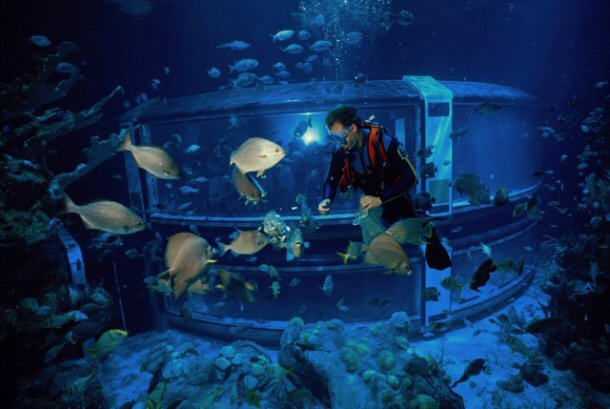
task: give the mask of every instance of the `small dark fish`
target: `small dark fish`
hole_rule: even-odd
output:
[[[528,201],[526,206],[526,210],[529,212],[530,211],[536,207],[538,203],[537,192],[533,194]]]
[[[527,202],[523,202],[515,206],[512,213],[513,218],[519,218],[523,216],[526,212]]]
[[[414,200],[416,209],[420,209],[424,211],[428,211],[432,209],[432,205],[436,202],[435,198],[431,197],[430,193],[426,192],[420,192],[415,196]]]
[[[302,138],[305,134],[309,128],[312,128],[311,116],[306,120],[308,121],[303,120],[297,125],[293,132],[293,136],[296,138]]]
[[[440,321],[434,321],[430,327],[429,328],[431,331],[436,332],[443,332],[450,328],[451,324],[451,321],[444,321],[438,320]]]
[[[504,273],[515,270],[516,266],[515,261],[511,258],[505,258],[495,263],[497,270],[498,271]]]
[[[550,317],[548,318],[540,319],[532,321],[526,326],[525,330],[532,334],[538,334],[554,330],[561,326],[562,322],[561,318],[555,317]]]
[[[338,94],[339,94],[343,93],[344,89],[344,84],[342,83],[341,83],[334,85],[332,88],[332,92]]]
[[[509,322],[509,318],[507,314],[503,313],[501,314],[500,314],[496,317],[499,322],[503,323],[507,323]]]
[[[524,265],[524,259],[521,259],[519,265],[516,270],[516,275],[519,276],[523,273]]]
[[[372,297],[366,301],[368,305],[372,306],[377,307],[380,309],[388,305],[391,301],[391,299],[384,299],[382,300],[377,297]]]
[[[495,206],[501,206],[506,204],[509,203],[509,194],[508,189],[504,187],[500,187],[496,192],[496,193],[493,200]]]
[[[358,86],[359,86],[363,84],[367,81],[368,78],[366,74],[359,72],[361,73],[357,73],[353,78],[353,82],[352,80],[353,85]]]
[[[423,149],[421,149],[416,152],[416,156],[423,158],[427,158],[432,156],[433,154],[434,145],[431,145]]]
[[[496,113],[502,109],[500,105],[493,103],[488,102],[484,102],[476,107],[475,110],[476,113],[484,115],[492,115]]]
[[[438,301],[440,296],[440,294],[439,290],[435,287],[429,287],[425,289],[423,293],[423,297],[424,301]]]
[[[461,292],[465,285],[460,282],[456,277],[452,276],[447,276],[441,280],[441,286],[446,289],[450,291]]]
[[[403,9],[399,12],[395,14],[392,16],[392,20],[396,23],[402,26],[406,26],[411,25],[414,19],[414,16],[412,12]]]
[[[432,162],[427,162],[423,167],[421,171],[421,174],[422,178],[433,178],[435,175],[438,169],[434,163]]]
[[[192,308],[186,305],[183,305],[180,309],[180,314],[186,321],[190,321],[188,320],[192,319],[192,315],[193,313]]]
[[[479,375],[486,365],[486,361],[482,358],[478,358],[470,362],[464,372],[461,378],[458,379],[452,386],[452,388],[458,384],[467,380],[472,376]]]
[[[298,341],[293,344],[305,351],[319,351],[326,352],[330,353],[330,351],[320,348],[319,346],[309,342],[305,341]]]
[[[475,291],[479,291],[478,289],[486,284],[490,278],[490,273],[497,270],[494,264],[492,259],[487,259],[478,267],[473,276],[470,282],[470,289]]]
[[[468,127],[464,127],[452,131],[450,134],[450,139],[459,139],[466,135],[468,131]]]

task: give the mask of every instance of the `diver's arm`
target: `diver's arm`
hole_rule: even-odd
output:
[[[338,152],[333,153],[327,177],[324,184],[323,191],[323,199],[329,199],[331,202],[335,199],[337,191],[338,183],[341,177],[343,164],[341,160],[341,151],[336,151]]]
[[[406,156],[403,157],[399,149],[401,146],[394,138],[386,151],[388,156],[388,164],[391,169],[395,169],[398,174],[402,176],[398,182],[385,190],[381,196],[381,199],[383,203],[393,200],[405,193],[406,193],[418,183],[418,178],[414,167]]]

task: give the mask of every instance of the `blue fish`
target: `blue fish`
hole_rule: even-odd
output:
[[[217,46],[217,48],[228,48],[235,51],[242,51],[250,47],[250,44],[246,42],[238,40],[236,40],[231,42],[222,44]]]
[[[68,74],[79,71],[79,69],[74,65],[70,63],[66,62],[59,62],[57,66],[55,67],[55,71],[62,74]]]
[[[51,43],[49,39],[45,36],[41,35],[32,35],[29,39],[32,43],[39,47],[48,47]]]

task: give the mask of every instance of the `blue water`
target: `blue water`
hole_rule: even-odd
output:
[[[306,195],[306,203],[316,218],[333,146],[324,123],[326,112],[345,98],[357,107],[363,120],[372,115],[405,145],[419,172],[426,162],[415,154],[435,139],[416,141],[420,117],[393,99],[385,105],[381,96],[405,76],[429,76],[454,89],[457,101],[452,113],[452,129],[468,128],[466,136],[452,141],[450,161],[437,167],[449,170],[443,184],[469,172],[477,174],[493,196],[497,189],[508,186],[514,200],[504,212],[492,206],[473,207],[450,186],[440,190],[438,203],[453,200],[453,213],[438,210],[436,223],[446,246],[454,246],[452,274],[467,283],[484,258],[482,241],[494,242],[494,260],[508,257],[524,261],[532,278],[550,256],[542,241],[591,226],[593,213],[578,208],[587,174],[608,169],[607,151],[582,168],[584,145],[607,149],[607,137],[583,129],[581,123],[597,107],[608,109],[610,6],[609,1],[475,0],[394,1],[390,0],[211,1],[175,0],[115,0],[97,1],[4,1],[0,7],[1,83],[34,69],[33,57],[67,40],[79,46],[66,60],[80,68],[81,80],[58,104],[65,110],[77,111],[89,108],[119,85],[125,91],[107,103],[97,124],[50,143],[47,166],[55,175],[76,168],[92,135],[109,136],[129,120],[144,126],[133,132],[137,143],[165,146],[187,175],[180,182],[155,179],[136,169],[127,152],[114,155],[67,189],[73,201],[80,204],[102,199],[118,201],[140,213],[148,224],[145,232],[121,237],[124,246],[103,252],[91,245],[99,233],[86,230],[74,214],[61,219],[80,246],[89,285],[103,287],[117,302],[106,324],[111,328],[124,328],[134,335],[161,328],[169,314],[180,329],[193,330],[193,321],[236,324],[223,341],[250,338],[275,347],[287,320],[298,315],[308,323],[336,318],[353,323],[389,319],[394,311],[406,310],[412,318],[427,315],[415,337],[439,336],[429,331],[434,319],[450,319],[454,309],[493,298],[521,277],[494,275],[482,294],[468,290],[460,297],[447,293],[445,307],[427,307],[420,301],[425,287],[439,286],[441,274],[426,267],[420,249],[409,244],[405,247],[417,273],[410,277],[388,276],[360,262],[345,268],[336,253],[344,251],[350,240],[361,241],[360,228],[352,224],[361,192],[348,191],[333,203],[332,218],[303,228],[307,245],[303,257],[288,261],[285,249],[273,244],[254,256],[221,256],[218,264],[259,282],[258,302],[250,304],[217,290],[211,296],[176,299],[151,293],[144,281],[167,269],[163,258],[167,238],[180,231],[195,231],[217,248],[216,242],[228,243],[235,229],[257,229],[268,211],[277,210],[293,230],[302,222],[302,207],[294,202],[298,194]],[[258,181],[266,193],[264,202],[245,204],[232,185],[228,161],[231,151],[253,135],[268,138],[288,150],[287,158]],[[459,83],[496,84],[518,96],[491,116],[475,112],[490,94],[468,97]],[[538,223],[515,225],[510,209],[532,196],[537,191],[545,217]],[[228,67],[245,58],[258,61],[249,82],[242,90]],[[273,278],[258,268],[262,264],[276,265],[284,276],[279,299],[272,295]],[[303,121],[312,123],[307,142],[293,149],[295,130]],[[319,290],[328,274],[334,276],[335,294],[331,297]],[[290,40],[273,42],[271,36],[286,28],[297,31]],[[400,24],[389,17],[405,9],[412,13],[413,20]],[[47,36],[52,47],[43,49],[28,40],[33,35]],[[249,48],[239,51],[217,46],[234,41],[248,42]],[[140,104],[156,98],[153,109],[137,120]],[[330,50],[315,52],[309,48],[316,40],[330,41]],[[306,47],[302,53],[289,54],[281,50],[293,42]],[[530,292],[516,304],[524,308],[538,299]],[[476,401],[475,391],[459,390],[470,406]],[[283,63],[290,75],[279,79],[276,63]],[[178,191],[187,184],[200,190],[191,196]],[[410,193],[434,190],[434,185],[424,183]],[[144,251],[144,258],[125,255],[129,249]],[[454,348],[464,336],[476,344],[473,334],[455,336]],[[167,148],[173,134],[180,135],[181,143]],[[266,341],[256,329],[276,331]],[[545,284],[538,274],[532,289]],[[448,369],[454,379],[460,372],[455,366]],[[214,68],[221,72],[216,79],[208,72]],[[196,155],[184,150],[198,144]],[[544,126],[561,135],[544,134]],[[263,76],[271,77],[269,85],[260,83]],[[439,150],[449,131],[436,143]],[[185,310],[196,317],[183,320]],[[304,29],[308,39],[297,38]],[[486,317],[482,307],[476,318]],[[80,356],[75,347],[70,357]]]

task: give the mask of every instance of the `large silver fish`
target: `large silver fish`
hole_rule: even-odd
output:
[[[133,145],[130,132],[127,132],[123,143],[117,148],[117,152],[124,151],[130,151],[133,155],[134,159],[138,166],[157,178],[164,179],[179,179],[182,175],[179,167],[169,153],[159,146],[149,145],[141,145],[139,146]]]
[[[65,196],[65,207],[63,213],[75,213],[79,215],[87,229],[91,229],[100,230],[114,234],[121,235],[131,234],[145,229],[145,223],[140,217],[128,208],[117,202],[104,200],[97,201],[84,205],[76,205],[69,197]]]
[[[247,140],[235,151],[231,155],[230,160],[230,164],[235,164],[240,171],[244,174],[251,172],[257,172],[257,176],[262,176],[266,170],[274,166],[285,157],[285,151],[281,146],[273,142],[263,138],[254,137]]]

